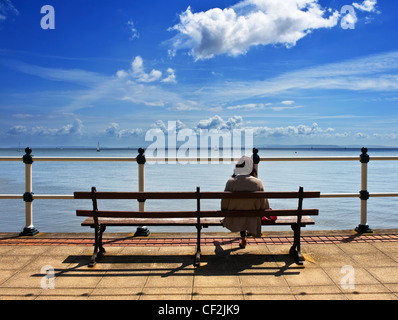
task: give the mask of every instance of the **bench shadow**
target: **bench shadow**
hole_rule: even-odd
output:
[[[88,267],[91,256],[87,255],[70,255],[62,262],[68,266],[54,269],[54,277],[108,277],[119,276],[133,277],[157,275],[162,277],[194,275],[219,276],[228,276],[240,274],[249,275],[256,275],[273,276],[278,277],[284,275],[298,275],[304,267],[296,264],[294,258],[288,254],[277,254],[239,253],[235,251],[243,250],[238,247],[230,249],[223,249],[221,245],[225,243],[215,241],[215,245],[214,254],[202,254],[200,266],[194,268],[194,255],[106,255],[101,258],[93,268]],[[42,274],[35,275],[42,277]]]

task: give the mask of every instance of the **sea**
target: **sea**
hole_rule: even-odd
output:
[[[33,194],[49,194],[72,195],[74,191],[90,191],[93,185],[99,191],[138,191],[138,166],[135,161],[125,162],[35,161],[32,166]],[[267,191],[296,191],[301,186],[308,191],[319,191],[323,193],[355,193],[361,191],[361,162],[357,161],[263,161],[259,164],[258,174]],[[145,166],[145,191],[195,191],[198,185],[202,191],[223,191],[226,182],[233,173],[234,163],[213,162],[207,163],[169,163],[147,162]],[[33,225],[40,232],[66,232],[70,233],[93,232],[90,228],[81,226],[84,217],[76,217],[76,209],[91,209],[91,200],[50,200],[34,199],[33,204]],[[360,198],[321,198],[319,199],[304,199],[303,208],[319,208],[319,216],[314,217],[315,225],[307,226],[307,230],[353,230],[360,222]],[[372,157],[383,156],[398,156],[398,149],[386,148],[369,148],[370,161],[368,165],[368,192],[398,192],[398,161],[375,161]],[[23,194],[25,190],[25,166],[22,160],[24,151],[16,149],[0,149],[0,157],[9,156],[21,156],[21,161],[0,161],[0,194]],[[398,228],[398,197],[372,198],[368,200],[367,224],[372,229]],[[33,159],[38,156],[61,157],[130,157],[134,159],[138,154],[137,149],[101,149],[99,153],[95,148],[37,148],[32,151]],[[259,157],[352,156],[359,156],[361,152],[360,148],[259,148]],[[25,226],[25,205],[24,200],[0,199],[0,232],[20,232]],[[146,200],[145,211],[175,210],[196,210],[196,200]],[[138,202],[134,200],[102,200],[98,202],[99,209],[138,210]],[[148,228],[152,232],[196,232],[194,227],[152,227]],[[272,208],[297,208],[297,200],[271,199],[270,204]],[[202,209],[214,210],[220,207],[220,200],[203,200],[201,204]],[[136,227],[109,227],[107,232],[135,232]],[[210,232],[230,232],[221,226],[204,229]],[[277,227],[281,230],[289,230],[289,227]],[[264,226],[263,230],[267,231],[270,227]]]

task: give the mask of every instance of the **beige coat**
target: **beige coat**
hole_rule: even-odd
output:
[[[226,217],[222,222],[224,227],[233,232],[247,231],[256,237],[261,237],[261,217]],[[239,175],[229,179],[226,184],[225,191],[237,192],[246,191],[265,191],[261,180],[251,176],[244,175],[244,176]],[[269,208],[269,203],[267,199],[221,199],[221,210],[264,210]]]

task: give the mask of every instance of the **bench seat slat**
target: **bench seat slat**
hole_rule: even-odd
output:
[[[197,199],[197,193],[193,192],[96,192],[95,194],[97,199],[130,199],[135,200],[156,199]],[[231,192],[226,191],[222,192],[200,192],[200,199],[241,199],[256,198],[281,199],[298,198],[298,192],[268,192],[264,191],[246,192]],[[92,199],[92,195],[91,192],[74,192],[74,199]],[[305,191],[303,194],[303,198],[320,198],[320,192],[316,191]]]
[[[197,221],[196,218],[127,218],[99,218],[99,224],[106,226],[177,226],[196,226]],[[293,224],[297,222],[297,217],[293,216],[280,216],[275,222],[269,225],[289,225]],[[221,218],[201,218],[201,226],[221,226]],[[314,224],[314,220],[309,216],[303,216],[301,223],[303,225],[310,225]],[[94,226],[94,219],[91,217],[89,217],[81,223],[82,226]]]
[[[137,211],[105,211],[101,210],[96,212],[97,217],[126,218],[194,218],[198,215],[196,211],[176,211],[172,212],[152,211],[141,212]],[[240,210],[228,211],[225,210],[221,211],[201,211],[200,214],[201,219],[208,217],[229,217],[252,216],[291,216],[298,215],[298,211],[294,209],[281,209],[279,210],[269,210],[247,211]],[[77,210],[76,212],[77,216],[84,216],[89,217],[94,215],[93,210]],[[302,209],[302,215],[318,215],[318,209]]]

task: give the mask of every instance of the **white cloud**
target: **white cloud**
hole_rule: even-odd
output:
[[[251,103],[249,104],[237,105],[233,106],[229,106],[225,109],[231,110],[235,110],[239,109],[241,110],[248,111],[259,110],[264,109],[264,104]]]
[[[323,129],[319,127],[317,123],[313,123],[312,126],[302,125],[272,128],[268,127],[253,127],[254,135],[261,136],[285,137],[300,136],[305,136],[329,134],[335,131],[331,128]]]
[[[31,114],[22,113],[24,114],[19,113],[21,114],[13,114],[12,116],[16,118],[23,119],[33,118],[35,116]]]
[[[168,110],[184,111],[188,111],[201,110],[201,108],[199,107],[197,102],[186,100],[188,101],[181,102],[177,102],[175,106],[168,108]]]
[[[202,120],[198,123],[197,128],[200,129],[219,129],[224,123],[223,119],[219,116],[217,115],[215,116],[205,120]]]
[[[160,130],[165,134],[167,134],[169,132],[178,132],[182,129],[186,128],[186,126],[183,122],[179,120],[175,121],[169,121],[167,125],[161,120],[157,120],[151,125],[152,129],[156,129]]]
[[[115,98],[124,101],[129,101],[135,104],[144,105],[151,107],[163,107],[169,104],[174,104],[180,102],[183,100],[180,96],[170,91],[166,91],[159,87],[154,85],[142,84],[129,80],[124,83],[120,83],[120,91],[122,92],[122,96],[117,96],[120,94],[116,94]]]
[[[6,20],[7,18],[7,14],[10,13],[14,15],[19,15],[19,11],[16,9],[10,0],[0,0],[0,22]]]
[[[364,0],[363,2],[359,4],[360,3],[353,3],[352,5],[357,9],[361,11],[370,12],[376,12],[376,10],[377,0]]]
[[[162,120],[156,120],[158,121],[154,121],[156,122],[152,124],[152,128],[157,129],[159,129],[165,133],[168,131],[168,130],[166,126]]]
[[[115,123],[110,123],[110,124],[106,129],[105,131],[107,135],[112,136],[118,136],[119,128],[119,124]]]
[[[107,80],[108,78],[96,72],[88,71],[80,69],[75,69],[53,68],[43,67],[15,61],[11,60],[12,61],[7,61],[8,65],[15,68],[17,70],[24,73],[37,76],[46,79],[55,81],[70,82],[82,85],[86,87],[92,87],[100,84]]]
[[[270,107],[270,109],[272,109],[274,111],[293,110],[292,109],[304,108],[302,107],[304,106],[277,106],[273,107]]]
[[[169,132],[174,132],[178,133],[181,129],[187,128],[193,130],[191,131],[199,135],[201,130],[214,130],[218,131],[225,130],[232,131],[233,129],[252,130],[255,137],[261,138],[265,137],[282,138],[301,138],[305,137],[312,138],[346,138],[351,137],[359,139],[370,137],[371,136],[360,132],[356,133],[342,132],[338,132],[333,128],[322,128],[315,122],[310,126],[302,124],[295,126],[292,125],[283,127],[251,126],[240,116],[234,116],[225,120],[218,115],[216,115],[199,121],[196,125],[188,126],[179,120],[165,123],[161,120],[158,120],[153,123],[151,127],[152,130],[159,130],[165,134]],[[387,138],[397,138],[398,135],[394,135],[394,137],[390,136]],[[117,125],[114,131],[118,132],[119,130]],[[382,136],[377,134],[373,134],[374,137]],[[114,135],[113,130],[111,135]]]
[[[14,135],[21,135],[26,134],[30,135],[53,136],[77,135],[81,135],[83,132],[83,124],[80,119],[76,119],[72,124],[68,124],[63,126],[59,128],[50,128],[43,126],[36,126],[29,129],[25,126],[19,125],[14,126],[8,130],[7,134]]]
[[[225,121],[218,115],[214,116],[204,120],[199,121],[195,129],[205,129],[209,130],[213,129],[218,130],[222,130],[224,129],[231,130],[235,128],[240,128],[243,123],[243,118],[240,116],[234,116]]]
[[[339,12],[325,9],[318,4],[318,0],[245,0],[232,7],[223,9],[214,8],[204,12],[192,13],[190,6],[180,17],[180,22],[169,29],[179,32],[171,41],[173,48],[172,53],[179,49],[191,49],[191,53],[195,59],[207,59],[219,54],[226,54],[234,56],[246,53],[250,46],[282,44],[288,47],[295,46],[298,41],[316,29],[335,27],[339,18]]]
[[[168,76],[162,79],[162,72],[155,69],[147,73],[144,67],[144,61],[140,56],[136,56],[128,69],[119,69],[113,76],[105,75],[89,71],[78,69],[72,69],[50,68],[38,66],[16,61],[8,61],[8,65],[21,72],[37,76],[49,80],[56,81],[69,82],[89,88],[69,95],[72,101],[69,105],[62,107],[61,112],[72,112],[79,109],[90,107],[97,101],[113,100],[130,101],[136,104],[150,106],[156,106],[175,105],[178,103],[184,103],[185,99],[181,95],[170,90],[166,90],[157,84],[164,80],[165,83],[176,83],[175,69],[170,68],[166,68]]]
[[[355,134],[355,138],[361,139],[365,139],[369,138],[369,135],[365,133],[359,132]]]
[[[290,95],[295,90],[302,92],[308,90],[336,90],[386,92],[394,91],[398,90],[398,51],[392,51],[379,54],[356,58],[336,63],[332,63],[284,73],[272,78],[262,81],[246,81],[226,82],[219,85],[215,85],[201,88],[200,93],[200,97],[211,97],[221,102],[263,97],[264,98],[288,92]],[[242,105],[242,110],[244,107],[251,108],[255,108],[255,105]]]
[[[34,135],[47,135],[51,136],[70,135],[78,135],[82,134],[83,125],[81,120],[77,119],[76,119],[73,124],[68,124],[59,128],[49,128],[41,126],[33,127],[31,130],[31,134]]]
[[[242,127],[243,123],[243,118],[240,116],[234,116],[227,119],[229,120],[225,120],[218,115],[216,115],[206,119],[200,120],[193,126],[188,126],[180,120],[172,121],[168,121],[166,125],[162,120],[158,120],[154,122],[151,126],[152,129],[157,129],[161,131],[166,134],[169,132],[178,132],[183,129],[190,129],[194,132],[199,132],[199,130],[230,130]],[[118,130],[118,126],[114,129]]]
[[[132,69],[132,74],[136,79],[139,82],[145,82],[147,83],[156,81],[160,79],[162,75],[162,72],[158,70],[154,69],[149,73],[145,73],[144,69],[143,60],[140,56],[136,56],[134,60],[131,65]]]
[[[175,70],[171,68],[168,68],[167,70],[168,74],[169,75],[165,78],[161,80],[162,82],[167,83],[176,83],[177,81],[176,82]]]
[[[152,69],[148,74],[145,70],[144,66],[144,62],[141,56],[136,56],[131,64],[131,69],[126,71],[127,70],[119,70],[115,73],[118,79],[122,79],[131,78],[138,82],[143,83],[150,83],[158,81],[165,83],[176,83],[175,69],[169,68],[167,70],[167,77],[162,79],[162,73],[160,70]]]
[[[226,121],[224,126],[228,129],[232,130],[232,129],[236,128],[240,128],[242,126],[243,122],[243,118],[240,116],[233,116]]]
[[[303,108],[303,106],[294,106],[292,105],[296,102],[292,100],[285,100],[280,102],[284,106],[272,106],[268,108],[274,111],[292,110],[294,109]]]
[[[126,78],[128,75],[129,74],[125,71],[123,70],[119,70],[116,72],[116,76],[121,79]]]
[[[126,129],[120,129],[118,123],[110,123],[110,124],[106,129],[105,131],[106,135],[111,136],[109,137],[123,138],[135,136],[139,136],[143,135],[144,131],[144,130],[140,128]]]
[[[131,64],[132,70],[134,74],[140,74],[144,72],[143,69],[143,60],[140,56],[136,56],[132,63]]]
[[[68,134],[79,134],[79,135],[83,133],[83,124],[81,120],[79,119],[75,119],[74,123],[71,125],[70,126],[68,130]]]
[[[141,91],[141,97],[139,97],[135,96],[133,92],[129,92],[129,94],[121,98],[120,99],[120,100],[125,101],[129,101],[135,104],[142,104],[149,107],[164,107],[166,103],[162,100],[155,100],[150,98],[149,95],[148,95],[144,93],[143,97]]]
[[[303,106],[292,106],[290,105],[294,103],[294,101],[282,101],[283,106],[272,106],[272,103],[264,103],[266,104],[258,103],[253,103],[241,105],[229,106],[225,108],[228,110],[236,110],[238,109],[244,111],[255,111],[267,109],[275,111],[289,110],[292,109],[303,108]]]
[[[131,20],[130,20],[125,24],[127,24],[130,34],[131,34],[129,39],[132,40],[137,39],[135,38],[139,38],[139,33],[136,28],[135,29],[134,22]]]
[[[374,138],[376,139],[391,140],[398,139],[398,134],[389,134],[354,132],[338,132],[333,128],[322,128],[315,122],[311,125],[300,124],[295,126],[293,125],[277,127],[259,126],[251,126],[240,116],[234,116],[225,120],[218,115],[201,120],[191,126],[189,126],[179,120],[165,122],[159,119],[153,123],[149,129],[161,132],[166,135],[170,133],[178,133],[184,129],[189,129],[194,134],[199,135],[201,130],[209,131],[214,130],[218,131],[225,130],[232,131],[233,129],[252,130],[255,138],[298,138],[301,142],[303,138],[313,139],[327,139],[331,138],[342,139],[352,138],[358,140]],[[147,131],[141,128],[125,129],[120,129],[119,123],[110,123],[105,131],[108,136],[118,138],[143,137]],[[15,126],[12,130],[17,134],[27,133],[28,129],[23,126]]]
[[[19,125],[18,125],[11,127],[7,132],[7,134],[12,135],[19,135],[24,134],[28,132],[28,130],[25,126]]]

